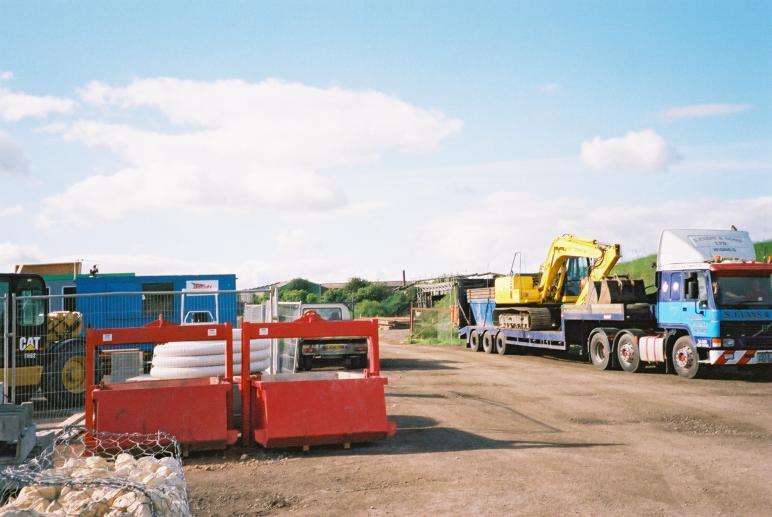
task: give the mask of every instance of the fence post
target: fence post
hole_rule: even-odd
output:
[[[10,395],[11,404],[16,402],[16,343],[17,321],[17,297],[15,293],[12,293],[11,298],[11,308],[12,306],[11,322],[12,330],[9,336],[11,344],[10,350],[11,358],[11,372]]]
[[[8,339],[9,327],[9,322],[8,317],[9,313],[8,298],[7,293],[2,298],[3,316],[3,386],[2,399],[1,403],[7,403],[10,401],[9,372],[9,346],[12,342]]]
[[[410,332],[409,334],[412,339],[413,333],[414,315],[413,308],[413,304],[411,301],[409,311],[410,309],[410,315],[409,324]]]

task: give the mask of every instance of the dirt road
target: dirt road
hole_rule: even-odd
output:
[[[471,352],[459,347],[400,345],[403,334],[391,331],[382,335],[382,368],[388,377],[387,410],[400,427],[396,436],[386,441],[352,448],[329,447],[313,449],[308,455],[297,451],[236,451],[190,458],[185,466],[195,515],[256,515],[290,513],[302,515],[557,514],[712,515],[769,515],[772,510],[772,383],[738,375],[688,381],[660,373],[598,372],[585,363],[554,358],[516,355],[503,357]]]

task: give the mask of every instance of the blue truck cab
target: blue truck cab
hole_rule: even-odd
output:
[[[701,365],[746,365],[772,363],[772,264],[756,261],[755,250],[747,232],[715,230],[666,230],[661,237],[656,272],[657,296],[655,311],[658,325],[665,333],[653,342],[644,339],[644,344],[651,347],[641,355],[671,357],[675,372],[686,377],[696,376]]]

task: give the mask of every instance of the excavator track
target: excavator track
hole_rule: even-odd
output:
[[[556,324],[549,309],[536,307],[524,307],[520,308],[511,308],[503,309],[497,312],[499,326],[507,328],[523,330],[550,330],[556,327]]]

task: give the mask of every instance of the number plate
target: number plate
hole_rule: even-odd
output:
[[[342,350],[344,347],[344,345],[340,344],[335,344],[331,345],[327,345],[325,346],[325,350]]]
[[[757,363],[772,363],[772,351],[766,351],[764,352],[757,352],[756,356],[757,358]]]

